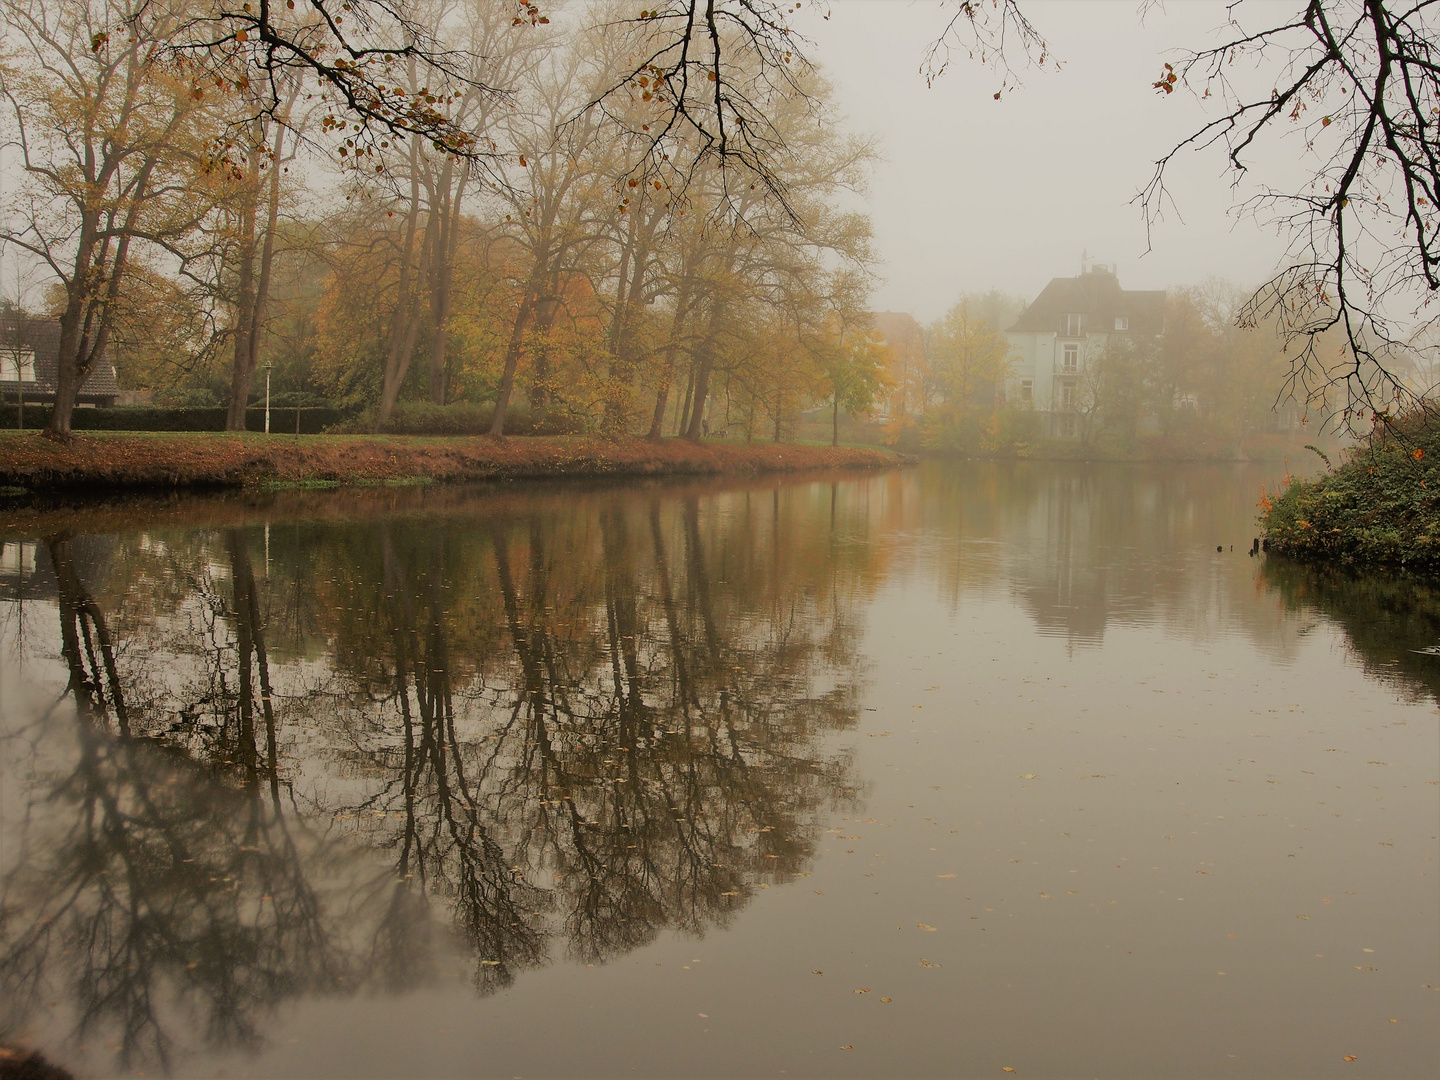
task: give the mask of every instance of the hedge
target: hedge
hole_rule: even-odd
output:
[[[76,408],[72,414],[72,431],[133,431],[224,432],[227,410],[223,407],[200,408],[145,406],[123,406],[111,408]],[[304,434],[317,434],[354,416],[354,411],[331,408],[276,408],[270,408],[271,432],[280,434],[297,432]],[[51,412],[49,405],[25,405],[23,428],[37,431],[48,423]],[[18,407],[12,403],[0,405],[0,428],[14,429],[19,426]],[[257,432],[264,430],[265,409],[252,406],[246,411],[247,430]]]

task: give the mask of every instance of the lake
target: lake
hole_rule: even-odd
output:
[[[1440,588],[1422,579],[1316,570],[1249,553],[1260,491],[1280,483],[1282,466],[933,464],[888,472],[730,481],[407,488],[145,499],[3,511],[0,604],[0,1040],[34,1047],[78,1075],[389,1076],[1429,1076],[1440,1055],[1440,655]]]

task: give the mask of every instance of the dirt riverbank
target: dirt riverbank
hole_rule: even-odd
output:
[[[560,477],[624,477],[740,475],[832,468],[882,468],[902,463],[901,456],[880,449],[796,444],[613,440],[584,437],[436,438],[387,436],[270,436],[250,434],[77,434],[67,446],[31,434],[0,434],[0,485],[40,493],[89,488],[115,491],[120,489],[274,487]]]

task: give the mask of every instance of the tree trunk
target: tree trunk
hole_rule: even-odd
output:
[[[688,313],[690,292],[687,279],[682,279],[677,296],[671,331],[662,363],[650,429],[647,434],[647,440],[658,441],[662,438],[662,428],[669,395],[673,385],[675,369],[680,340]]]
[[[560,307],[558,271],[552,276],[543,293],[537,296],[532,312],[533,350],[530,385],[527,392],[527,398],[533,410],[538,412],[552,402],[551,371],[549,361],[549,337]]]
[[[50,419],[42,435],[61,442],[70,440],[71,420],[79,392],[107,348],[113,320],[113,311],[128,260],[129,244],[147,197],[148,181],[158,159],[152,156],[144,161],[134,181],[124,222],[106,221],[107,230],[118,237],[114,255],[109,260],[109,277],[104,276],[110,240],[99,241],[102,224],[98,210],[83,213],[74,274],[67,286],[66,307],[60,318],[60,339],[57,354],[56,398]]]
[[[260,244],[258,271],[255,265],[260,179],[258,169],[260,157],[258,148],[266,140],[263,126],[258,130],[252,157],[253,187],[242,210],[242,231],[241,276],[237,314],[235,354],[226,431],[245,431],[246,410],[260,351],[260,342],[271,281],[280,196],[280,167],[285,128],[277,122],[273,145],[270,149],[271,171],[266,195],[264,232]]]
[[[838,424],[839,402],[839,390],[837,386],[833,396],[832,427],[832,446],[838,446]]]
[[[506,414],[513,391],[516,371],[525,333],[533,310],[536,289],[533,276],[521,300],[505,355],[504,365],[491,427],[489,434],[493,437],[503,437]]]
[[[724,312],[723,302],[717,301],[711,313],[706,336],[697,353],[693,398],[685,438],[694,443],[701,440],[707,395],[714,361],[714,344]]]
[[[448,325],[453,293],[453,272],[461,221],[461,209],[467,177],[463,170],[457,184],[453,179],[454,157],[447,154],[441,178],[442,198],[441,235],[436,245],[433,263],[430,307],[432,328],[429,356],[429,400],[436,405],[445,405],[447,391],[445,366],[448,341]]]
[[[258,197],[260,179],[258,155],[252,153],[249,180],[240,213],[240,241],[238,259],[238,285],[235,304],[234,351],[232,366],[232,384],[226,419],[226,432],[243,432],[246,428],[246,413],[253,374],[252,364],[255,358],[252,342],[256,299],[255,268]]]
[[[414,278],[419,267],[415,265],[415,243],[419,228],[420,207],[419,198],[418,151],[412,138],[410,152],[411,180],[411,196],[402,251],[402,261],[383,379],[381,400],[377,412],[375,428],[378,432],[392,415],[411,362],[419,327],[419,290],[415,287]],[[427,222],[420,260],[423,265],[434,241],[433,222]]]

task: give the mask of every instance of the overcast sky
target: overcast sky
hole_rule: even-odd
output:
[[[831,0],[829,21],[818,18],[825,4],[812,3],[797,26],[816,43],[811,53],[834,84],[853,129],[878,134],[885,159],[875,171],[870,203],[883,279],[872,300],[876,309],[910,311],[924,322],[937,317],[963,292],[996,287],[1031,298],[1053,277],[1078,274],[1082,255],[1117,266],[1123,287],[1164,288],[1195,283],[1213,274],[1256,285],[1277,265],[1284,247],[1273,231],[1230,215],[1233,197],[1220,154],[1192,155],[1182,161],[1173,187],[1184,222],[1173,215],[1156,229],[1148,255],[1144,223],[1131,199],[1150,177],[1153,161],[1203,119],[1202,105],[1187,94],[1159,95],[1150,87],[1172,49],[1207,44],[1225,20],[1225,4],[1211,0],[1172,0],[1141,23],[1138,0],[1025,0],[1024,8],[1064,66],[1059,72],[1026,71],[1022,85],[992,99],[1001,82],[993,71],[960,57],[931,89],[919,72],[926,45],[955,7],[930,0]],[[1247,1],[1239,9],[1252,21],[1297,7]]]

